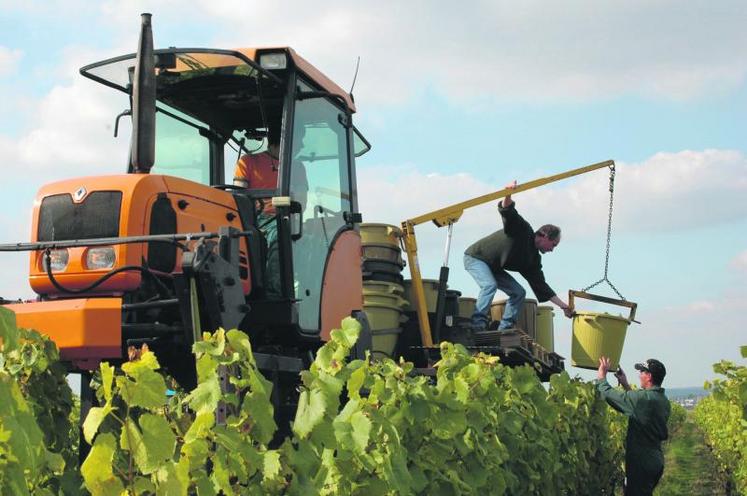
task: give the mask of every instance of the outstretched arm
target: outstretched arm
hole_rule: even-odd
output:
[[[618,411],[630,417],[635,413],[636,399],[633,392],[627,390],[623,392],[616,390],[607,382],[606,377],[610,364],[609,358],[602,356],[599,361],[597,389],[608,404]]]
[[[549,299],[556,305],[563,310],[565,316],[569,318],[573,317],[573,310],[562,300],[556,295]]]

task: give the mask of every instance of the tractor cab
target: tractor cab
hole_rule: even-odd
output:
[[[296,300],[299,329],[315,336],[323,329],[321,300],[326,266],[337,237],[360,222],[356,196],[354,159],[370,149],[369,144],[351,123],[355,108],[352,97],[289,48],[222,50],[172,48],[154,51],[155,93],[155,160],[148,173],[173,176],[230,192],[236,199],[245,224],[256,226],[266,235],[264,282],[266,291],[250,294],[249,298]],[[135,76],[136,53],[91,64],[80,69],[84,76],[131,95]],[[252,157],[269,153],[271,136],[279,136],[279,149],[273,148],[271,180],[241,182],[237,162],[252,163]],[[131,160],[128,173],[147,172],[134,166]],[[275,305],[268,313],[278,313]],[[253,318],[259,318],[262,312],[255,312]]]
[[[350,96],[289,48],[254,50],[173,49],[155,50],[156,100],[155,162],[152,173],[166,174],[217,187],[232,183],[235,164],[242,154],[262,153],[266,148],[269,131],[281,133],[282,163],[289,163],[286,159],[298,158],[304,161],[325,161],[323,168],[331,170],[330,160],[335,160],[340,168],[352,168],[348,155],[348,140],[353,156],[360,156],[370,148],[369,144],[353,126],[350,117],[356,109]],[[90,64],[80,69],[83,76],[131,95],[132,91],[136,53]],[[280,176],[278,193],[291,183],[291,167],[285,166]],[[127,109],[122,115],[131,115]]]

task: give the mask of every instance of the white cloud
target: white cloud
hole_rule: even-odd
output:
[[[697,378],[706,377],[714,377],[711,365],[723,359],[736,360],[739,356],[739,347],[746,344],[744,335],[743,316],[747,306],[742,290],[732,287],[721,292],[712,300],[703,299],[662,308],[649,310],[648,314],[641,317],[645,324],[638,328],[633,328],[626,340],[626,348],[641,356],[659,356],[668,367],[668,381],[671,386],[679,386],[700,385]]]
[[[1,252],[0,257],[3,269],[0,279],[0,297],[7,299],[30,298],[35,296],[28,283],[29,252]],[[21,204],[15,209],[4,209],[0,214],[0,237],[0,243],[12,243],[29,240],[31,225],[30,221],[31,215],[30,207],[31,203]],[[7,197],[10,193],[4,189],[3,193]]]
[[[11,300],[24,299],[30,299],[35,296],[29,285],[28,280],[29,254],[26,252],[13,252],[11,253],[2,253],[3,275],[0,281],[0,298]]]
[[[679,100],[727,91],[744,82],[747,71],[747,52],[727,48],[747,45],[747,10],[739,0],[720,2],[717,9],[707,2],[646,1],[612,2],[577,1],[554,3],[531,0],[518,3],[511,1],[475,1],[455,10],[452,2],[434,1],[355,3],[336,0],[321,5],[303,1],[261,2],[197,0],[181,2],[169,0],[154,5],[148,1],[118,2],[110,0],[88,10],[116,28],[117,35],[127,34],[135,43],[140,12],[152,12],[157,46],[176,44],[163,36],[175,22],[200,25],[199,39],[211,38],[218,47],[289,45],[347,89],[352,80],[356,57],[363,59],[356,90],[360,103],[401,102],[431,85],[439,92],[459,101],[484,99],[509,102],[582,101],[631,95]]]
[[[729,265],[732,268],[747,275],[747,250],[740,252],[734,259],[732,259]]]
[[[7,169],[5,170],[6,174],[9,170],[12,170],[12,165],[17,163],[17,145],[15,141],[9,137],[4,135],[0,134],[0,161],[6,165]]]
[[[0,77],[6,77],[12,74],[16,71],[18,63],[19,63],[23,56],[23,52],[18,49],[11,49],[4,46],[0,46]]]
[[[62,23],[87,17],[109,27],[112,40],[127,40],[134,51],[140,12],[153,12],[155,42],[161,47],[210,39],[219,47],[290,45],[345,87],[351,84],[356,57],[363,57],[357,91],[361,103],[397,102],[410,97],[429,85],[447,96],[461,101],[485,99],[514,102],[573,101],[614,98],[630,94],[678,100],[726,91],[744,82],[747,71],[747,52],[727,48],[747,45],[747,11],[740,0],[722,1],[716,9],[708,2],[698,1],[685,4],[673,0],[614,2],[577,1],[553,3],[530,0],[518,4],[509,0],[472,2],[455,12],[452,2],[434,1],[355,3],[336,0],[321,5],[296,0],[277,3],[263,2],[196,0],[151,2],[141,0],[124,3],[110,0],[99,3],[55,0],[51,3],[6,1],[7,9],[38,16],[54,10]],[[180,35],[178,40],[164,38],[177,25],[201,26],[198,33]],[[85,42],[85,32],[81,30],[81,42]]]
[[[615,195],[613,222],[615,232],[644,232],[689,229],[740,220],[747,217],[747,157],[736,151],[722,150],[686,151],[675,153],[659,153],[640,163],[620,163],[616,165]],[[360,208],[369,221],[381,221],[394,223],[502,188],[504,184],[487,184],[467,174],[446,175],[425,173],[411,167],[371,166],[359,170]],[[574,238],[600,234],[606,225],[609,201],[607,168],[580,177],[514,195],[517,204],[528,219],[540,219],[558,223]],[[466,211],[457,228],[482,233],[497,228],[495,204]],[[538,177],[517,178],[521,184]]]
[[[628,95],[679,100],[722,93],[743,84],[747,70],[747,51],[724,49],[747,45],[747,11],[740,0],[722,1],[717,9],[707,2],[680,3],[673,0],[616,2],[577,1],[552,3],[530,0],[518,4],[507,0],[473,2],[455,12],[452,2],[441,1],[354,3],[336,0],[321,5],[296,0],[277,3],[261,2],[197,0],[151,2],[145,1],[88,3],[76,0],[73,6],[56,0],[48,10],[41,3],[11,2],[8,7],[34,16],[53,9],[63,22],[76,26],[84,16],[107,28],[111,44],[134,52],[141,12],[152,12],[156,45],[211,45],[222,48],[253,46],[290,45],[347,90],[352,81],[356,58],[361,55],[361,68],[355,92],[361,105],[402,102],[430,88],[456,102],[553,102],[610,99]],[[78,44],[87,43],[86,30],[80,30]],[[179,26],[191,26],[188,34],[175,28]]]
[[[112,131],[115,115],[128,104],[125,96],[118,99],[112,90],[96,88],[90,81],[77,81],[69,86],[57,86],[41,102],[37,111],[37,126],[18,141],[18,156],[23,163],[27,164],[34,170],[41,170],[50,175],[68,177],[81,174],[91,174],[112,173],[116,171],[116,163],[123,164],[126,159],[121,153],[121,141],[127,137],[120,137],[119,142],[112,138]],[[102,170],[101,166],[109,168]],[[119,170],[124,171],[124,166]]]
[[[285,9],[250,6],[233,9],[215,9],[215,2],[199,2],[207,13],[236,28],[225,30],[224,40],[244,45],[248,42],[240,33],[251,32],[253,40],[294,44],[314,62],[329,70],[340,82],[351,80],[354,57],[362,55],[362,68],[358,90],[367,97],[361,101],[406,98],[431,81],[447,96],[468,99],[484,97],[504,101],[582,100],[615,97],[628,94],[681,99],[730,88],[743,81],[747,70],[747,55],[723,47],[746,45],[747,35],[742,27],[747,19],[741,2],[724,3],[716,10],[706,4],[692,3],[685,6],[677,2],[571,3],[523,2],[473,2],[455,14],[452,3],[426,1],[366,4],[335,2],[321,6],[301,2]]]
[[[32,181],[38,185],[58,179],[91,174],[111,174],[125,171],[127,157],[128,133],[124,128],[118,140],[112,137],[115,116],[130,104],[126,95],[93,82],[79,75],[77,69],[85,63],[100,57],[92,49],[68,48],[63,51],[64,55],[58,66],[51,69],[57,83],[50,91],[37,101],[25,101],[26,113],[25,130],[16,137],[0,136],[0,157],[11,166],[6,169],[5,181]],[[121,121],[125,128],[129,125],[126,118]]]
[[[86,8],[92,4],[86,0],[0,0],[0,8],[6,13],[18,13],[37,17],[44,16],[49,16],[61,22],[66,21],[71,18],[85,18]]]
[[[717,307],[713,301],[699,300],[690,303],[683,308],[689,313],[702,314],[713,312]]]

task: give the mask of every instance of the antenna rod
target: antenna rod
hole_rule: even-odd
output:
[[[358,56],[357,59],[356,65],[353,82],[352,81],[351,87],[349,93],[352,99],[352,97],[353,89],[356,82],[360,63],[360,56]]]

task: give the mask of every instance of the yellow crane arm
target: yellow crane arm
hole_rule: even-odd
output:
[[[511,195],[545,185],[550,183],[607,167],[614,167],[614,161],[608,160],[554,175],[534,180],[523,184],[519,184],[513,189],[506,188],[449,206],[406,220],[402,222],[403,242],[407,257],[411,275],[412,290],[415,300],[414,305],[417,312],[422,343],[424,347],[433,347],[430,324],[428,318],[425,296],[419,264],[414,226],[430,221],[441,227],[456,223],[461,217],[464,210]]]

